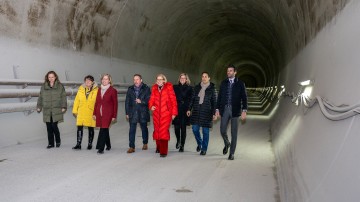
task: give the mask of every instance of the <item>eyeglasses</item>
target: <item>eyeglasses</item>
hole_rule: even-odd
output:
[[[158,79],[156,80],[160,81],[165,79],[160,78],[162,79]]]

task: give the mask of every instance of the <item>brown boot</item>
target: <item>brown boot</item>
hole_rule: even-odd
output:
[[[135,151],[135,149],[130,147],[127,152],[128,153],[134,153]]]
[[[147,150],[148,148],[147,144],[144,144],[142,148],[142,150]]]

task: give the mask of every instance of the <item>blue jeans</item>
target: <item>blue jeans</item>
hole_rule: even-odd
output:
[[[209,128],[205,127],[202,127],[203,138],[201,138],[200,131],[200,126],[198,125],[192,125],[192,129],[198,146],[201,147],[201,151],[205,151],[206,152],[208,147],[209,139]]]
[[[134,148],[135,148],[135,137],[137,125],[137,123],[130,123],[129,138],[129,147]],[[140,123],[141,128],[142,132],[143,144],[148,144],[148,131],[147,124],[145,121],[144,123]]]

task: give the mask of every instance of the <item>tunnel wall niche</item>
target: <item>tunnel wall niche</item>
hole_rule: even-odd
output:
[[[321,112],[318,104],[306,111],[301,104],[297,107],[292,103],[290,97],[282,97],[279,104],[278,110],[272,120],[271,132],[276,160],[277,173],[280,189],[281,201],[306,201],[319,202],[358,201],[360,197],[359,186],[360,163],[359,159],[360,153],[360,134],[360,119],[359,115],[340,121],[332,121],[326,118]],[[329,23],[324,28],[287,66],[281,73],[281,84],[285,85],[286,91],[297,93],[300,87],[297,82],[309,79],[315,80],[310,98],[319,95],[336,105],[354,105],[360,103],[360,95],[358,91],[360,70],[360,28],[357,24],[360,20],[360,2],[352,1]]]
[[[67,71],[69,81],[82,81],[86,75],[92,74],[97,82],[100,83],[100,75],[106,73],[111,74],[114,82],[132,82],[133,74],[138,73],[143,74],[143,81],[150,86],[154,83],[156,74],[163,73],[167,75],[169,82],[176,82],[179,72],[169,69],[134,62],[74,51],[65,50],[36,44],[31,44],[7,38],[0,37],[0,52],[2,56],[0,62],[0,79],[14,79],[16,78],[26,80],[44,80],[44,76],[48,71],[53,70],[58,74],[60,81],[65,81]],[[46,137],[46,127],[42,120],[42,114],[34,112],[27,116],[22,112],[0,114],[0,148],[7,146],[26,143],[27,142],[42,139],[44,148],[47,144]],[[71,106],[67,111],[64,118],[64,122],[59,124],[60,131],[62,135],[74,135],[76,130],[75,119],[72,115]],[[119,103],[118,121],[122,123],[126,121],[124,111],[124,102]],[[10,99],[0,99],[0,103],[21,102],[20,98]],[[0,86],[3,89],[10,89],[22,88],[22,86]],[[36,102],[37,98],[31,98],[28,102]],[[68,97],[68,99],[74,99],[74,97]],[[30,88],[41,88],[39,87],[27,87]]]

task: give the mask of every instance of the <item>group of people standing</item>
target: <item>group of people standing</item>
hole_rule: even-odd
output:
[[[180,74],[177,85],[172,85],[163,74],[157,74],[155,83],[151,88],[144,83],[140,74],[134,74],[133,79],[134,84],[128,88],[125,103],[125,109],[126,117],[129,122],[129,148],[126,153],[135,153],[135,135],[138,122],[142,131],[143,146],[141,150],[147,150],[149,136],[147,125],[150,120],[150,111],[152,111],[154,128],[153,139],[156,143],[156,152],[162,157],[166,157],[168,153],[168,143],[170,139],[170,124],[174,125],[176,140],[176,148],[180,152],[184,152],[186,136],[186,127],[191,124],[197,144],[196,151],[202,155],[206,155],[209,142],[209,132],[213,122],[217,117],[221,117],[220,131],[224,141],[223,155],[227,154],[230,147],[229,160],[233,160],[236,147],[239,117],[245,121],[247,108],[247,97],[244,83],[235,77],[237,68],[231,64],[227,68],[227,78],[221,83],[218,97],[214,83],[210,82],[209,72],[202,72],[200,82],[192,88],[189,76],[185,73]],[[116,120],[118,104],[116,89],[112,87],[112,83],[110,74],[104,74],[101,79],[100,89],[91,75],[84,77],[84,83],[80,86],[74,101],[73,112],[77,119],[77,142],[73,149],[80,150],[83,134],[83,128],[87,126],[89,133],[89,140],[87,149],[91,150],[94,137],[94,127],[100,127],[99,135],[96,147],[99,154],[103,154],[106,144],[106,151],[111,149],[109,130],[110,124]],[[43,110],[44,121],[47,127],[49,144],[47,148],[54,148],[54,135],[57,148],[61,145],[60,134],[57,123],[62,120],[67,107],[65,90],[54,71],[49,71],[45,77],[45,81],[41,89],[37,107],[39,112]],[[227,128],[231,120],[231,144],[228,139]],[[199,131],[202,127],[202,137]]]
[[[72,148],[76,150],[80,150],[83,136],[83,128],[87,126],[89,136],[87,149],[91,150],[94,137],[94,128],[99,127],[100,128],[96,146],[99,154],[103,154],[106,144],[106,150],[111,150],[111,145],[109,132],[109,128],[112,122],[116,120],[118,108],[118,101],[117,90],[112,87],[112,80],[110,74],[104,74],[101,78],[101,84],[99,88],[96,83],[93,76],[89,75],[84,78],[84,83],[79,88],[74,101],[73,114],[76,118],[77,132],[77,144]],[[58,78],[57,74],[53,71],[49,71],[45,76],[45,81],[40,90],[40,94],[37,103],[37,111],[39,112],[43,111],[43,121],[47,124],[48,144],[47,148],[60,147],[61,143],[60,133],[58,127],[58,122],[63,121],[63,115],[67,108],[67,102],[65,89]]]

